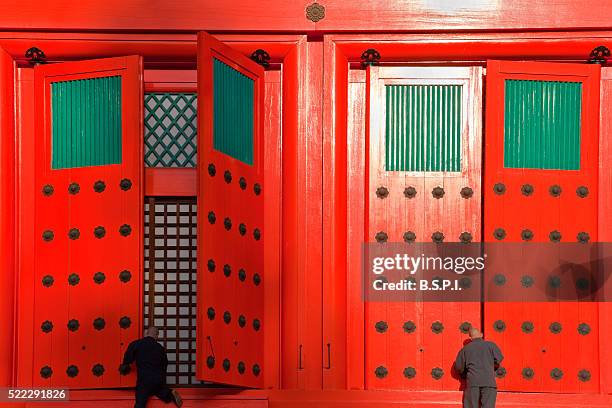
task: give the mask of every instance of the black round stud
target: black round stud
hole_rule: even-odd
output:
[[[105,190],[106,186],[104,182],[105,181],[99,180],[95,182],[93,188],[96,193],[101,193]]]
[[[375,369],[375,373],[376,377],[381,379],[384,378],[388,375],[388,371],[386,367],[382,366],[380,366]]]
[[[376,195],[379,199],[383,199],[387,198],[389,194],[389,190],[385,187],[383,185],[382,187],[378,187],[376,191]]]
[[[471,243],[473,238],[471,233],[467,232],[462,232],[459,237],[460,242],[465,243]]]
[[[459,284],[460,288],[464,289],[468,289],[472,286],[472,282],[470,278],[468,277],[463,277],[459,280]]]
[[[120,318],[119,323],[120,328],[125,329],[129,328],[131,325],[131,320],[129,317],[125,316],[124,316]]]
[[[472,197],[473,195],[473,189],[469,187],[463,187],[460,192],[461,197],[465,199],[468,199]]]
[[[244,315],[240,315],[238,319],[238,323],[239,327],[244,328],[246,325],[246,317]]]
[[[533,369],[529,367],[526,367],[522,369],[522,377],[528,380],[530,380],[534,377],[535,373]]]
[[[494,281],[495,285],[500,286],[504,286],[507,281],[506,277],[502,274],[496,274],[494,277]]]
[[[254,186],[254,192],[256,195],[260,195],[262,191],[261,185],[257,183]]]
[[[402,326],[405,333],[411,333],[415,332],[416,328],[416,324],[412,321],[407,321]]]
[[[246,370],[246,366],[244,362],[242,361],[240,361],[237,366],[237,371],[238,369],[239,374],[244,374]]]
[[[215,358],[212,356],[208,356],[207,359],[206,364],[209,369],[210,369],[214,368],[215,362]]]
[[[379,321],[375,323],[375,328],[378,333],[384,333],[386,332],[388,328],[388,324],[384,321]]]
[[[53,373],[52,369],[48,366],[45,366],[40,369],[40,375],[41,377],[46,379],[51,377]]]
[[[414,198],[417,194],[417,191],[415,187],[411,186],[405,188],[403,193],[406,198],[410,199]]]
[[[561,369],[557,368],[553,368],[550,373],[550,375],[552,379],[557,381],[561,380],[563,376],[563,372]]]
[[[80,233],[79,229],[75,228],[73,228],[69,230],[68,235],[69,239],[74,240],[78,239],[80,237]]]
[[[209,320],[214,320],[215,316],[216,316],[215,309],[211,307],[210,306],[207,310],[207,316]]]
[[[120,181],[120,188],[121,190],[126,191],[130,190],[132,186],[132,181],[129,179],[125,178]]]
[[[579,381],[584,382],[588,382],[591,378],[591,374],[589,370],[584,369],[579,371],[578,376]]]
[[[467,322],[463,322],[459,327],[460,332],[465,334],[469,333],[469,331],[472,327],[471,323],[466,321]]]
[[[226,359],[223,360],[222,366],[224,371],[228,372],[230,369],[231,363],[230,365],[230,360],[226,358]]]
[[[232,175],[230,171],[228,170],[227,169],[224,173],[224,181],[228,184],[230,184],[232,180]]]
[[[416,238],[416,234],[412,231],[408,231],[403,234],[403,240],[407,243],[411,243],[415,242]]]
[[[216,268],[216,264],[214,260],[213,259],[209,259],[207,262],[207,268],[209,272],[214,272]]]
[[[261,238],[261,231],[257,228],[255,228],[253,232],[253,236],[256,241],[259,241]]]
[[[504,378],[506,376],[507,372],[505,368],[504,367],[500,367],[496,370],[496,374],[495,372],[497,378]]]
[[[253,322],[253,328],[255,331],[259,331],[261,327],[261,323],[259,319],[254,319]]]
[[[246,190],[247,186],[246,178],[242,177],[239,180],[239,185],[242,190]]]
[[[67,327],[69,331],[74,332],[78,330],[80,326],[80,325],[79,321],[75,319],[68,320]]]
[[[132,230],[131,226],[127,224],[123,224],[119,229],[120,234],[125,237],[129,236],[131,234]]]
[[[493,235],[495,239],[499,240],[503,240],[506,236],[506,231],[502,228],[498,228],[494,230]]]
[[[375,238],[376,242],[381,243],[386,243],[388,239],[388,236],[386,232],[382,231],[376,233]]]
[[[533,333],[534,329],[534,324],[530,321],[526,321],[522,323],[521,328],[521,329],[524,333],[529,334]]]
[[[75,195],[79,193],[80,191],[80,185],[77,183],[72,182],[68,187],[68,190],[69,194]]]
[[[521,233],[521,239],[525,241],[530,241],[532,240],[534,236],[533,232],[529,229],[523,229]]]
[[[99,239],[103,238],[106,234],[106,232],[105,228],[101,226],[97,226],[94,230],[94,236]]]
[[[238,276],[239,280],[243,282],[246,280],[246,272],[243,268],[239,269]]]
[[[105,369],[103,365],[101,364],[95,364],[92,368],[92,373],[94,376],[99,377],[103,375],[105,371]]]
[[[224,227],[227,231],[231,230],[232,226],[232,222],[230,218],[228,217],[227,216],[224,220]]]
[[[216,169],[214,165],[215,164],[210,163],[208,166],[208,172],[211,177],[214,177],[216,174]]]
[[[554,197],[557,197],[561,195],[562,189],[559,185],[553,185],[549,187],[549,194]]]
[[[443,332],[444,328],[443,324],[441,322],[437,321],[431,324],[431,331],[435,334],[439,334]]]
[[[534,189],[533,185],[529,184],[523,184],[521,188],[521,193],[525,196],[530,196],[533,194],[534,190]]]
[[[119,278],[121,282],[126,283],[130,281],[131,279],[131,272],[127,270],[123,270],[119,275]]]
[[[534,278],[528,275],[525,275],[521,277],[521,286],[525,288],[528,288],[532,286],[534,282]]]
[[[93,275],[93,279],[96,284],[102,284],[105,280],[106,278],[104,273],[102,272],[97,272]]]
[[[506,326],[505,322],[501,320],[498,320],[493,323],[493,329],[498,332],[504,332],[506,328]]]
[[[50,287],[52,286],[54,282],[54,278],[50,275],[47,275],[43,277],[42,282],[43,286],[46,287]]]
[[[261,282],[261,276],[257,273],[256,272],[253,276],[253,282],[255,286],[259,286]]]
[[[434,188],[433,189],[431,193],[432,193],[433,198],[438,199],[442,199],[445,193],[445,192],[443,188],[439,186],[438,186]]]
[[[68,278],[68,282],[71,286],[75,286],[80,282],[80,278],[78,274],[74,273],[72,273]]]
[[[581,291],[585,291],[589,289],[590,283],[589,279],[585,277],[582,277],[577,279],[575,285],[577,289]]]
[[[254,364],[252,368],[253,375],[257,376],[261,373],[261,369],[259,365],[258,364]]]
[[[579,232],[577,235],[577,241],[581,243],[588,243],[590,239],[590,235],[586,232]]]
[[[435,243],[442,243],[444,240],[444,235],[442,232],[438,231],[435,231],[431,236],[432,241]]]
[[[54,235],[53,231],[49,230],[45,230],[42,235],[42,239],[47,242],[51,241],[54,239]]]
[[[119,371],[120,375],[124,376],[128,375],[131,371],[131,368],[129,364],[120,364],[119,369]]]
[[[43,186],[42,191],[43,195],[47,196],[51,196],[54,192],[54,188],[52,185],[48,184],[47,184]]]
[[[587,187],[585,186],[581,186],[576,189],[576,193],[578,197],[583,198],[587,197],[589,193],[589,191]]]
[[[561,285],[561,281],[560,277],[556,276],[550,276],[548,282],[551,288],[559,288]]]
[[[239,231],[240,235],[244,236],[246,234],[247,230],[246,225],[244,223],[240,223],[239,226]]]
[[[74,365],[71,365],[67,368],[66,373],[68,376],[69,377],[73,378],[77,376],[79,372],[78,367]]]
[[[549,233],[549,238],[551,242],[560,242],[562,237],[560,232],[556,230],[553,231]]]
[[[208,214],[208,217],[207,217],[210,224],[215,224],[216,220],[216,216],[214,212],[210,211]]]
[[[230,277],[231,273],[231,266],[229,264],[225,264],[223,268],[223,272],[226,277]]]
[[[440,367],[436,367],[431,370],[431,376],[436,380],[438,380],[442,378],[444,374],[444,372]]]
[[[44,333],[48,333],[52,331],[53,329],[53,325],[51,321],[47,320],[41,324],[41,329]]]
[[[99,331],[104,329],[106,324],[105,320],[103,318],[99,317],[93,321],[93,325],[94,329]]]
[[[506,189],[506,186],[502,183],[496,183],[493,187],[493,192],[494,190],[495,194],[501,195],[505,193]]]
[[[590,326],[588,324],[584,323],[580,323],[577,329],[579,334],[585,336],[589,334],[591,330]]]
[[[227,324],[229,324],[231,321],[231,313],[229,311],[225,311],[223,315],[223,321]]]
[[[413,367],[406,367],[405,369],[404,367],[403,373],[404,377],[410,379],[414,378],[416,375],[416,369]]]
[[[550,332],[554,334],[558,334],[562,331],[562,327],[561,323],[557,322],[552,322],[549,326],[549,328]]]

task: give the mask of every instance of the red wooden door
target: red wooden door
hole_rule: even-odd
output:
[[[443,68],[369,67],[367,80],[368,120],[366,147],[366,242],[394,243],[480,241],[481,219],[480,193],[481,145],[481,68]],[[450,371],[470,325],[480,326],[480,302],[440,302],[400,301],[395,298],[385,302],[366,302],[365,334],[366,384],[367,389],[458,390],[461,382]],[[478,290],[480,282],[473,278],[470,290]]]
[[[266,190],[263,183],[265,167],[263,125],[264,69],[251,60],[205,33],[200,33],[198,40],[198,162],[199,180],[198,203],[198,279],[197,374],[200,379],[222,383],[254,387],[263,387],[264,330],[264,287],[266,280],[264,269],[264,197]]]
[[[487,67],[486,139],[484,197],[484,240],[492,242],[534,242],[540,245],[561,245],[587,238],[592,242],[597,241],[598,154],[599,66],[581,64],[489,61]],[[498,373],[500,389],[518,391],[573,392],[596,392],[599,388],[598,321],[597,303],[591,302],[529,302],[529,290],[538,279],[551,279],[546,285],[573,285],[573,282],[555,281],[553,276],[529,276],[519,269],[503,270],[493,268],[486,271],[485,285],[512,287],[514,300],[525,298],[527,302],[491,302],[485,304],[485,336],[500,346],[505,357],[502,369]]]
[[[130,385],[134,381],[133,375],[120,375],[120,364],[124,350],[131,341],[139,337],[141,325],[142,213],[142,64],[140,56],[125,57],[35,66],[35,216],[35,265],[34,282],[29,282],[34,293],[34,311],[32,376],[34,385],[84,387],[110,387]]]

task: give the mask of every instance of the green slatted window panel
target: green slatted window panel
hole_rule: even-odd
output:
[[[51,83],[52,148],[52,169],[59,169],[116,164],[121,164],[122,158],[121,76],[116,76],[56,82]]]
[[[504,168],[515,168],[580,170],[580,140],[582,84],[578,82],[545,81],[533,80],[505,80],[504,146]]]
[[[221,61],[214,59],[213,64],[213,102],[214,111],[213,116],[214,129],[213,144],[215,149],[252,166],[254,153],[254,81]]]
[[[390,171],[445,172],[461,172],[462,89],[462,85],[386,85],[386,97],[385,170]]]
[[[197,158],[197,93],[178,93],[145,93],[145,166],[150,167],[195,167]]]

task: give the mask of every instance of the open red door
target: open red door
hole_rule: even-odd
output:
[[[198,203],[198,276],[197,377],[203,380],[252,387],[263,387],[264,331],[264,238],[264,187],[263,126],[264,69],[251,60],[205,33],[200,33],[198,40],[198,160],[199,180]]]
[[[32,383],[36,386],[113,387],[133,384],[133,374],[120,373],[120,364],[124,350],[130,342],[140,336],[141,321],[142,219],[143,210],[142,193],[142,64],[140,56],[125,57],[35,66],[35,156],[34,267],[33,282],[21,282],[33,289],[33,350],[23,350],[32,360]]]

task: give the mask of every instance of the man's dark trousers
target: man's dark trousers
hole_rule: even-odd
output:
[[[161,400],[167,403],[173,401],[172,392],[167,386],[163,378],[151,376],[149,377],[138,378],[135,393],[135,408],[145,408],[148,400],[151,396],[155,395]]]
[[[464,391],[464,408],[479,408],[480,406],[483,408],[494,408],[496,400],[497,388],[495,387],[479,387],[476,386],[472,387],[467,387]],[[478,405],[480,401],[481,405]]]

